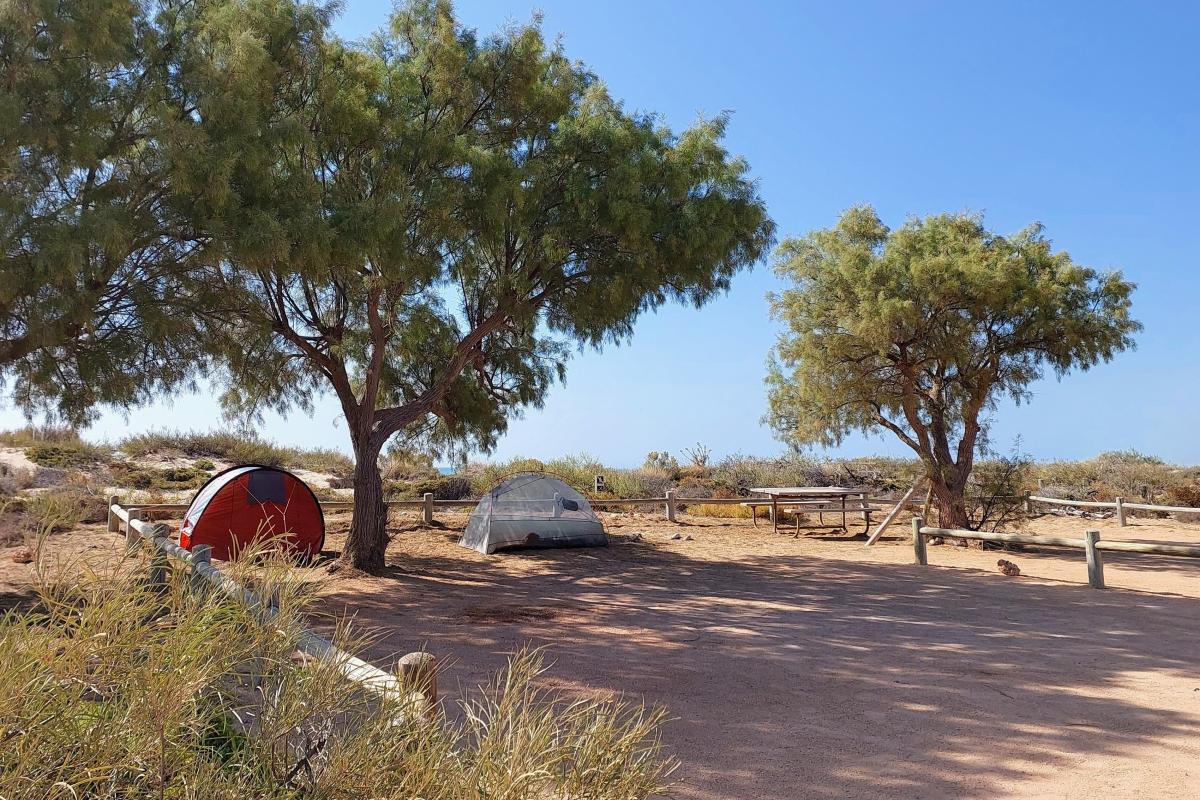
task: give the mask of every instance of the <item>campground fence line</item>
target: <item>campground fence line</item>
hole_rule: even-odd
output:
[[[1127,526],[1127,510],[1200,515],[1200,508],[1162,505],[1126,501],[1121,496],[1112,501],[1095,501],[1073,500],[1028,494],[1020,495],[998,495],[991,499],[1023,501],[1026,512],[1033,513],[1035,503],[1070,508],[1115,510],[1119,526]],[[674,522],[679,509],[692,505],[739,505],[752,503],[762,499],[749,497],[681,497],[673,490],[668,490],[663,497],[633,498],[587,498],[592,506],[612,507],[661,506],[668,520]],[[422,499],[384,501],[388,508],[421,508],[424,524],[433,524],[436,509],[473,508],[478,501],[467,499],[447,500],[435,499],[432,493],[425,493]],[[866,508],[871,511],[893,510],[898,506],[913,509],[921,509],[924,501],[913,498],[911,492],[900,498],[872,496],[864,492],[853,498],[854,504],[848,511],[860,513]],[[139,510],[147,518],[166,513],[187,511],[188,503],[129,503],[123,508]],[[351,510],[354,504],[352,500],[324,500],[318,502],[323,510]],[[119,504],[119,496],[114,495],[109,497],[109,505]],[[814,507],[812,511],[841,509],[832,507],[821,509]]]
[[[1028,495],[1027,500],[1027,509],[1031,508],[1032,502],[1063,507],[1106,509],[1115,510],[1119,526],[1127,525],[1126,514],[1126,509],[1166,513],[1200,514],[1200,508],[1161,505],[1133,502],[1126,502],[1123,497],[1116,497],[1114,501],[1091,501],[1071,500],[1033,495]]]
[[[961,530],[925,526],[924,521],[918,517],[912,521],[912,539],[915,564],[928,565],[927,538],[934,537],[1002,543],[1082,549],[1085,553],[1089,585],[1095,588],[1105,588],[1102,552],[1107,551],[1195,558],[1200,558],[1200,546],[1178,544],[1101,540],[1099,530],[1086,530],[1082,539],[1067,537]]]
[[[210,547],[197,544],[191,552],[171,540],[169,526],[143,520],[144,507],[126,507],[111,501],[108,508],[108,531],[114,533],[124,532],[127,554],[136,554],[145,543],[151,549],[149,575],[150,583],[162,586],[167,583],[170,558],[189,571],[196,586],[210,585],[228,599],[245,605],[266,620],[274,619],[279,612],[270,600],[245,587],[212,565]],[[301,631],[297,646],[299,652],[334,666],[342,676],[378,696],[410,700],[417,704],[424,714],[435,715],[437,707],[437,665],[433,656],[425,652],[408,653],[397,663],[398,675],[386,671],[339,648],[326,638],[306,629]]]
[[[770,504],[765,498],[742,497],[715,497],[699,498],[678,496],[674,490],[668,490],[663,497],[635,498],[587,498],[590,505],[605,507],[636,506],[662,506],[668,519],[675,522],[675,514],[680,509],[692,505],[738,505],[756,502]],[[422,508],[425,523],[432,523],[435,509],[473,508],[479,501],[470,499],[448,500],[435,499],[431,493],[426,493],[422,499],[384,501],[388,508]],[[918,508],[920,503],[881,497],[871,497],[864,493],[858,498],[853,498],[855,505],[846,507],[848,512],[861,513],[863,501],[874,511],[891,508],[899,503]],[[140,503],[128,502],[122,508],[137,510],[147,517],[176,512],[187,511],[189,503]],[[318,503],[323,510],[351,510],[354,505],[352,500],[322,500]],[[110,495],[109,505],[121,505],[120,495]],[[834,506],[829,506],[826,511],[835,510]],[[791,505],[786,503],[780,503],[781,507]]]

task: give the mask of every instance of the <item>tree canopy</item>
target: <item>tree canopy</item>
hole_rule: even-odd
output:
[[[745,163],[722,148],[726,117],[704,121],[676,136],[652,116],[626,112],[594,74],[545,43],[537,21],[483,39],[458,24],[447,2],[414,2],[398,10],[389,27],[358,48],[313,29],[281,50],[263,33],[247,43],[245,23],[229,27],[214,45],[237,55],[201,82],[250,84],[235,101],[203,105],[180,181],[193,187],[207,229],[218,231],[224,248],[213,275],[229,308],[220,359],[227,368],[227,403],[242,412],[307,405],[316,393],[331,388],[341,402],[356,455],[355,518],[345,555],[359,566],[380,566],[386,541],[377,456],[390,437],[401,432],[488,448],[518,409],[539,404],[573,348],[618,341],[630,334],[638,315],[673,299],[699,305],[727,287],[733,275],[758,259],[770,245],[774,230]]]
[[[170,131],[190,111],[171,85],[175,48],[187,31],[175,23],[169,4],[68,0],[64,2],[16,2],[3,4],[0,18],[0,375],[9,380],[16,400],[27,410],[48,409],[76,422],[86,420],[101,402],[128,407],[188,378],[203,361],[198,332],[202,326],[187,277],[205,239],[173,205],[165,145]]]
[[[963,491],[986,427],[986,416],[1000,397],[1027,399],[1030,385],[1048,369],[1061,376],[1073,369],[1089,369],[1131,346],[1140,325],[1129,316],[1134,285],[1117,272],[1102,273],[1074,262],[1066,252],[1054,251],[1039,224],[1007,237],[986,230],[981,215],[947,214],[912,220],[894,231],[887,228],[870,206],[847,210],[835,227],[783,242],[776,252],[776,273],[795,286],[769,298],[772,317],[786,325],[769,362],[769,422],[781,439],[795,446],[839,444],[849,432],[889,430],[916,453],[924,463],[945,526],[964,527]]]

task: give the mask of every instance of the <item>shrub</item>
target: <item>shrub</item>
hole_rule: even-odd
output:
[[[69,445],[84,444],[77,429],[66,426],[44,425],[42,426],[27,426],[16,430],[0,432],[0,444],[11,447],[18,447],[25,448],[45,444],[56,444]]]
[[[664,451],[652,451],[647,454],[643,464],[643,469],[649,471],[655,471],[663,473],[672,479],[677,479],[679,473],[680,467],[677,459],[668,452]]]
[[[393,448],[387,452],[381,465],[381,473],[384,481],[409,481],[434,478],[440,475],[433,462],[433,458],[428,454],[401,448]]]
[[[22,499],[18,509],[24,514],[26,528],[32,539],[73,529],[77,524],[98,522],[107,519],[107,500],[100,492],[82,485],[68,485],[33,494]]]
[[[546,472],[546,464],[540,460],[527,458],[515,458],[509,461],[486,464],[475,464],[468,467],[467,476],[471,481],[473,494],[481,495],[510,475],[520,472]]]
[[[108,459],[108,454],[97,447],[82,442],[72,443],[40,444],[26,448],[26,456],[32,461],[40,466],[60,469],[87,468]]]
[[[694,448],[683,448],[683,455],[690,461],[690,466],[698,468],[702,470],[707,467],[711,456],[711,450],[701,443],[697,443]]]
[[[463,702],[463,711],[433,722],[415,712],[409,699],[369,697],[327,663],[293,658],[309,598],[285,578],[264,572],[261,581],[280,598],[280,615],[266,623],[248,609],[193,595],[174,568],[165,593],[156,592],[126,572],[100,576],[86,571],[73,580],[43,588],[34,610],[0,619],[0,707],[4,744],[0,749],[0,797],[50,797],[81,786],[80,796],[241,798],[351,797],[457,799],[467,797],[585,797],[595,800],[641,800],[662,791],[671,766],[656,736],[664,715],[617,701],[563,701],[535,685],[543,667],[539,653],[519,653],[487,688]],[[354,647],[339,633],[340,646]]]
[[[351,499],[351,496],[332,487],[318,486],[311,486],[314,495],[318,501],[341,501]]]
[[[31,469],[11,467],[6,464],[0,464],[0,496],[10,496],[34,486],[36,482],[36,477]]]
[[[615,496],[624,498],[655,497],[663,497],[665,493],[673,484],[671,477],[665,473],[657,470],[636,469],[623,471],[614,471],[608,478],[609,491]]]
[[[168,467],[164,468],[146,467],[139,467],[126,463],[114,464],[111,469],[115,486],[146,490],[179,491],[198,488],[206,482],[210,476],[207,471],[194,467]]]
[[[353,468],[353,460],[340,451],[324,448],[308,449],[278,446],[250,432],[206,432],[152,431],[127,437],[120,442],[120,450],[130,457],[136,457],[167,452],[177,452],[193,458],[215,458],[235,463],[251,463],[334,474],[350,473]]]
[[[216,466],[214,462],[208,459],[203,458],[193,461],[192,466],[195,470],[209,471],[215,470]]]
[[[1022,496],[1030,481],[1031,462],[1015,447],[1010,455],[976,462],[968,489],[970,524],[972,530],[997,531],[1020,519],[1024,512],[1024,500]]]
[[[460,476],[442,476],[435,479],[418,482],[411,484],[411,494],[419,498],[428,493],[432,494],[435,500],[459,500],[470,496],[472,488],[471,481],[467,478]]]

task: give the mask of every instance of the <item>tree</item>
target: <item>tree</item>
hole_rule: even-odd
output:
[[[74,422],[86,421],[102,402],[127,407],[188,379],[201,362],[200,319],[190,311],[197,305],[186,277],[205,240],[172,205],[164,155],[165,136],[190,110],[172,92],[170,78],[173,50],[186,31],[173,24],[171,4],[132,3],[126,0],[5,3],[0,15],[0,377],[10,379],[16,401],[28,411],[49,409]]]
[[[767,419],[781,439],[796,446],[839,444],[850,431],[888,430],[918,454],[930,483],[942,527],[967,528],[968,519],[964,490],[986,431],[986,414],[1003,395],[1022,402],[1047,367],[1060,376],[1074,368],[1087,369],[1133,345],[1132,336],[1141,326],[1130,317],[1130,296],[1135,287],[1116,272],[1102,274],[1074,262],[1066,252],[1055,252],[1037,224],[1009,238],[985,230],[981,216],[950,214],[912,220],[891,232],[869,206],[846,211],[836,227],[785,241],[776,252],[776,273],[796,286],[769,298],[772,316],[786,325],[772,353],[768,376],[769,408]]]
[[[726,117],[703,122],[676,137],[649,116],[628,114],[591,73],[545,43],[536,22],[482,40],[457,24],[447,2],[415,2],[396,12],[390,27],[362,48],[315,36],[300,55],[304,70],[257,64],[253,74],[273,85],[267,102],[232,112],[222,104],[205,104],[193,151],[232,153],[228,168],[190,171],[197,184],[225,175],[226,189],[200,193],[215,198],[205,213],[226,244],[216,277],[232,307],[222,356],[228,375],[227,403],[243,413],[304,406],[319,392],[331,389],[341,403],[355,456],[354,517],[342,558],[359,568],[376,569],[384,564],[386,511],[377,457],[394,434],[487,449],[519,409],[540,403],[550,385],[563,376],[570,348],[617,342],[629,336],[638,315],[673,299],[700,305],[728,286],[732,276],[761,257],[772,241],[773,227],[743,163],[721,147]],[[258,144],[236,150],[220,145],[223,129],[259,124]]]

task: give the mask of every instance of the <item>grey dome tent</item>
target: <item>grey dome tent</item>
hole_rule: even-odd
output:
[[[541,473],[519,473],[506,478],[483,497],[471,515],[460,544],[486,554],[508,547],[555,547],[606,546],[608,541],[602,525],[585,498],[558,478]]]

